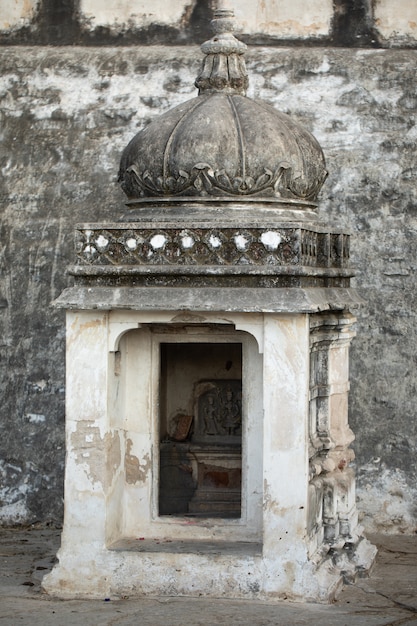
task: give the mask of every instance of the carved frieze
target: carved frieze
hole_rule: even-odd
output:
[[[307,228],[284,227],[276,228],[199,228],[145,227],[103,228],[98,225],[93,228],[77,228],[75,242],[78,265],[165,265],[169,266],[204,265],[226,266],[231,265],[333,267],[347,267],[349,258],[348,235],[314,231]]]
[[[326,171],[322,170],[322,175],[313,183],[296,174],[293,167],[288,162],[283,162],[274,170],[265,167],[262,173],[256,176],[246,175],[231,176],[225,169],[219,169],[207,163],[196,163],[188,172],[180,168],[177,174],[157,175],[147,168],[141,172],[137,164],[130,165],[125,172],[123,182],[123,188],[129,196],[139,198],[152,196],[175,195],[183,196],[204,194],[216,196],[228,195],[241,196],[273,196],[277,198],[298,199],[309,201],[314,201],[327,175]]]

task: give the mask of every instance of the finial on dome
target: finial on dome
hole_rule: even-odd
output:
[[[200,75],[196,79],[195,84],[199,91],[199,95],[212,92],[219,92],[245,95],[248,84],[248,78],[245,65],[244,54],[247,46],[233,35],[235,28],[234,13],[233,9],[226,8],[225,3],[219,2],[219,8],[214,11],[214,18],[211,23],[214,33],[213,38],[201,45],[202,52],[206,55]]]

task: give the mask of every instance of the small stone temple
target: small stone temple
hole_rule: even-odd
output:
[[[128,199],[124,215],[115,222],[77,225],[75,243],[74,286],[65,290],[54,304],[67,310],[67,371],[65,517],[58,563],[42,583],[48,593],[62,597],[116,597],[146,594],[331,601],[344,583],[370,571],[376,550],[362,535],[355,503],[355,477],[351,468],[353,435],[348,423],[349,353],[354,318],[350,312],[361,300],[350,286],[349,235],[327,227],[317,214],[317,197],[327,174],[322,150],[312,134],[268,104],[246,98],[245,45],[233,36],[233,12],[220,8],[213,19],[214,37],[201,46],[205,57],[196,84],[199,94],[153,121],[130,141],[121,158],[120,181]]]

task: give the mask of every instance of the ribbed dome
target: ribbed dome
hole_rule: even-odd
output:
[[[323,154],[319,144],[311,134],[289,117],[263,102],[251,100],[244,95],[247,79],[242,53],[246,46],[224,31],[230,20],[222,18],[216,20],[224,30],[209,42],[201,46],[207,55],[202,72],[196,82],[200,89],[199,96],[180,105],[159,117],[136,135],[123,152],[119,176],[122,187],[130,200],[150,197],[209,196],[220,198],[269,197],[278,201],[295,200],[314,202],[327,175]]]

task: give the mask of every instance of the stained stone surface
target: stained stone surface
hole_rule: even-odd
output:
[[[319,624],[323,626],[333,626],[340,623],[346,626],[388,626],[394,624],[412,626],[417,625],[417,549],[415,536],[373,536],[369,538],[379,547],[377,561],[370,578],[363,579],[354,585],[345,587],[336,602],[331,605],[295,604],[290,602],[264,603],[255,601],[176,597],[133,598],[86,600],[72,600],[64,601],[50,598],[40,591],[40,581],[51,569],[59,543],[59,530],[40,528],[16,530],[3,529],[0,533],[0,619],[5,623],[46,626],[64,623],[73,626],[95,626],[98,622],[107,626],[117,623],[123,626],[142,624],[149,626],[199,626],[225,623],[238,626],[263,626]]]
[[[0,519],[3,524],[52,519],[60,522],[64,455],[64,313],[50,308],[50,303],[71,281],[64,268],[73,261],[73,232],[76,222],[115,221],[125,213],[123,194],[115,182],[121,152],[132,136],[159,114],[195,95],[193,82],[199,68],[199,53],[190,48],[71,48],[51,49],[14,47],[1,49],[2,74],[0,92],[2,105],[0,306],[1,346],[0,378],[2,391]],[[387,532],[414,532],[416,524],[415,501],[416,492],[415,351],[416,191],[415,50],[257,49],[246,54],[251,83],[248,95],[264,99],[306,126],[323,146],[329,176],[320,195],[320,213],[336,227],[351,232],[351,261],[358,271],[355,283],[367,303],[358,313],[358,335],[353,344],[351,366],[350,422],[356,438],[359,507],[367,528]]]
[[[127,0],[119,0],[116,4],[110,0],[68,0],[64,3],[51,2],[47,0],[3,0],[0,21],[0,42],[17,44],[70,45],[98,45],[179,44],[202,41],[209,32],[209,23],[214,3],[209,0],[155,0],[152,4],[139,0],[133,4]],[[416,46],[416,25],[414,4],[408,0],[379,0],[373,4],[365,0],[337,0],[281,0],[278,6],[274,0],[240,0],[235,9],[244,36],[258,44],[284,42],[361,47]]]

